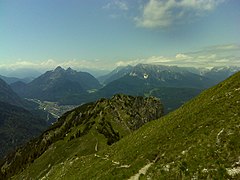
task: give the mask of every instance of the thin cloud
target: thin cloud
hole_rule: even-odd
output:
[[[126,61],[122,60],[115,63],[116,68],[117,67],[124,66],[132,65],[133,66],[137,64],[141,63],[145,60],[143,59],[135,59],[137,60],[132,60]]]
[[[115,0],[111,2],[110,2],[103,6],[103,9],[117,9],[121,10],[126,11],[129,9],[128,5],[125,1]]]
[[[201,50],[193,52],[188,52],[188,55],[195,54],[222,54],[227,55],[225,54],[236,55],[240,55],[240,45],[238,44],[226,44],[222,45],[219,45],[211,46],[204,48]]]
[[[178,53],[174,56],[165,57],[163,56],[152,56],[144,59],[140,59],[127,61],[120,61],[115,65],[135,65],[139,63],[153,64],[164,65],[168,65],[172,66],[173,65],[185,67],[205,67],[226,66],[240,66],[240,46],[235,44],[226,44],[228,45],[224,45],[208,47],[207,49],[199,51],[187,53]],[[237,52],[235,53],[231,52],[233,51]]]
[[[54,69],[58,66],[60,66],[64,68],[66,68],[70,67],[77,70],[80,69],[86,68],[93,69],[97,69],[101,70],[110,69],[114,66],[114,63],[111,63],[103,61],[98,59],[94,60],[76,60],[76,59],[64,61],[61,62],[51,59],[47,60],[38,62],[35,62],[23,60],[19,60],[13,63],[9,64],[0,64],[0,68],[3,69],[12,69],[12,70],[24,68],[35,69],[42,71],[45,70],[50,70]]]
[[[50,59],[44,61],[38,62],[29,61],[20,59],[15,62],[11,64],[0,64],[0,69],[10,69],[29,68],[43,71],[44,70],[50,70],[56,68],[57,66],[61,66],[64,68],[70,67],[77,70],[84,69],[84,68],[91,69],[107,70],[111,70],[119,66],[136,65],[140,63],[150,64],[167,65],[173,65],[185,67],[203,67],[226,66],[240,66],[240,45],[236,44],[227,44],[223,45],[220,45],[208,47],[203,49],[199,51],[182,53],[184,52],[177,53],[173,56],[152,56],[145,58],[141,58],[126,60],[119,60],[113,61],[115,60],[110,61],[98,59],[92,60],[87,60],[75,59],[71,60],[61,61]]]
[[[240,45],[236,44],[227,44],[225,45],[220,45],[209,47],[207,47],[211,50],[209,51],[240,51]]]
[[[142,9],[141,15],[137,17],[135,17],[135,21],[137,26],[147,28],[161,28],[168,27],[174,24],[179,24],[193,21],[197,18],[202,16],[209,12],[213,11],[220,3],[224,2],[224,0],[149,0],[149,1]]]

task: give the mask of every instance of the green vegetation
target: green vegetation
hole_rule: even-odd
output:
[[[38,117],[37,117],[30,112],[20,107],[11,105],[7,103],[1,102],[0,103],[0,138],[0,159],[9,152],[12,151],[17,147],[25,143],[31,139],[32,138],[40,135],[47,127],[47,123],[42,119]]]
[[[0,177],[5,178],[10,176],[15,173],[20,171],[24,167],[28,166],[31,167],[31,163],[37,164],[37,168],[32,169],[29,172],[26,178],[33,177],[38,179],[42,177],[51,170],[52,167],[58,166],[68,160],[70,157],[77,158],[96,153],[102,150],[118,141],[140,127],[145,123],[163,116],[163,109],[162,105],[158,99],[151,97],[147,98],[122,95],[116,95],[109,100],[105,99],[101,99],[94,103],[86,104],[66,113],[46,131],[38,138],[30,142],[25,146],[19,149],[14,153],[7,157],[2,165]]]
[[[70,123],[79,112],[75,111],[70,112],[64,116],[49,131],[53,133],[60,132],[67,132],[67,135],[51,144],[45,152],[25,169],[14,176],[13,179],[28,179],[32,178],[55,179],[94,179],[128,179],[132,177],[139,177],[144,179],[239,179],[240,177],[240,115],[240,73],[237,73],[225,81],[210,89],[205,91],[195,98],[177,110],[157,120],[149,122],[136,131],[132,132],[116,142],[117,138],[124,134],[124,129],[117,131],[113,122],[110,127],[107,122],[103,124],[100,119],[109,117],[114,111],[109,111],[105,114],[97,117],[94,124],[90,118],[84,126],[78,126]],[[123,99],[116,96],[116,104],[120,103],[120,107],[125,104],[126,109],[134,105],[127,99]],[[106,106],[107,101],[99,100],[95,106],[99,109],[112,106]],[[80,132],[86,134],[82,136],[70,138],[77,133],[75,127],[79,127]],[[102,129],[108,129],[108,133],[98,133],[96,127],[101,127],[102,124]],[[154,104],[145,104],[145,110],[151,108],[148,112],[152,112]],[[110,146],[106,145],[109,133],[111,138],[114,143]],[[124,122],[129,117],[128,113],[120,114]],[[85,108],[85,112],[91,114],[88,110],[88,104],[80,108]],[[95,150],[97,142],[94,138],[98,138],[99,148]],[[1,167],[7,169],[7,162]],[[129,128],[137,126],[134,122]],[[63,122],[67,126],[62,126]],[[133,108],[128,111],[132,112]]]
[[[240,143],[239,139],[240,135],[240,115],[239,117],[240,109],[240,72],[229,78],[229,79],[206,91],[177,110],[158,120],[149,122],[138,130],[127,136],[111,146],[99,151],[95,154],[78,157],[70,155],[62,162],[46,170],[47,166],[43,169],[39,169],[39,163],[46,160],[42,156],[22,172],[15,176],[16,179],[27,177],[37,177],[30,174],[35,170],[43,174],[40,175],[49,179],[83,179],[87,177],[90,179],[127,179],[136,174],[144,167],[148,167],[146,174],[140,176],[145,179],[149,177],[153,179],[240,179]]]
[[[69,98],[69,101],[65,101],[68,102],[72,100],[70,99],[75,99],[75,100],[83,102],[87,102],[90,100],[98,99],[102,97],[108,98],[114,96],[112,95],[120,93],[124,94],[136,96],[146,96],[144,97],[153,96],[161,99],[161,101],[163,104],[165,109],[165,113],[168,113],[176,109],[182,105],[189,100],[196,96],[202,92],[202,89],[193,88],[187,87],[162,87],[156,82],[149,82],[143,79],[140,79],[136,77],[126,75],[126,76],[123,77],[117,80],[111,82],[107,85],[94,93],[84,96],[87,98],[81,98],[79,95],[78,98]]]
[[[157,88],[153,89],[144,95],[147,96],[152,96],[157,97],[162,100],[161,101],[163,104],[165,108],[165,113],[168,113],[178,108],[185,103],[191,99],[195,97],[203,91],[201,89],[189,88],[183,88],[165,87],[159,87],[161,88]]]
[[[46,129],[49,124],[55,120],[52,116],[42,110],[38,110],[36,104],[22,99],[12,90],[10,86],[0,79],[0,138],[1,136],[0,143],[0,159],[10,152],[15,150],[15,149],[28,141],[34,137],[38,136]],[[45,122],[47,118],[48,122]]]
[[[18,96],[11,88],[6,82],[1,79],[0,80],[0,102],[4,102],[10,104],[22,107],[24,106],[24,104],[21,98],[19,97]]]

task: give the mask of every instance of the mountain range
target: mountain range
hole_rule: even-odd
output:
[[[127,128],[134,127],[137,121],[148,117],[157,118],[157,112],[162,112],[160,102],[154,99],[150,99],[146,102],[141,98],[115,96],[112,100],[108,101],[103,99],[98,101],[93,105],[87,104],[67,113],[59,119],[60,120],[38,138],[9,156],[2,164],[1,169],[1,177],[11,177],[14,179],[86,179],[139,179],[240,179],[240,162],[239,155],[240,143],[239,139],[240,105],[240,72],[235,74],[226,80],[211,88],[204,91],[199,95],[185,104],[175,111],[153,121],[148,122],[138,129],[121,137],[122,132],[127,132]],[[141,105],[142,108],[133,105],[134,103]],[[110,144],[107,137],[112,139]],[[116,109],[116,115],[112,114]],[[132,121],[128,118],[133,116]],[[110,102],[115,99],[115,103]],[[138,113],[137,109],[142,109]],[[136,120],[136,116],[141,117]],[[160,107],[159,111],[155,109]]]
[[[12,77],[4,76],[0,75],[0,78],[6,82],[7,84],[11,84],[16,82],[20,82],[27,83],[33,80],[33,79],[29,77],[21,79],[16,77]]]
[[[35,78],[41,75],[42,70],[30,68],[20,68],[22,67],[16,68],[8,68],[0,67],[0,71],[2,76],[7,77],[14,77],[18,79],[24,79],[22,80],[26,79],[30,80]]]
[[[83,96],[87,95],[87,90],[96,89],[100,88],[101,86],[97,79],[88,73],[84,72],[78,72],[69,68],[66,70],[58,66],[54,71],[48,71],[27,84],[20,83],[16,84],[12,84],[12,88],[22,97],[29,98],[34,98],[42,100],[53,101],[59,101],[65,98],[67,99],[69,95],[79,94]]]
[[[119,67],[114,70],[110,73],[106,75],[99,77],[98,80],[103,84],[107,84],[120,78],[127,75],[130,76],[136,76],[142,78],[144,78],[144,74],[145,75],[145,79],[148,79],[147,76],[151,76],[153,78],[159,79],[160,81],[164,81],[167,75],[166,73],[174,75],[176,80],[178,75],[176,73],[186,74],[187,73],[193,73],[195,76],[198,75],[202,77],[207,78],[211,80],[211,84],[214,83],[218,83],[224,80],[233,74],[240,70],[240,67],[233,66],[225,67],[214,67],[209,69],[207,68],[184,67],[172,66],[155,65],[145,64],[139,64],[135,66],[131,66]],[[209,85],[204,85],[207,86]]]
[[[165,109],[165,113],[171,112],[189,100],[197,95],[203,90],[216,84],[222,80],[225,79],[240,69],[237,67],[217,67],[210,69],[170,66],[157,65],[139,64],[135,66],[118,67],[110,73],[97,79],[92,76],[88,73],[78,72],[69,68],[65,70],[59,66],[54,70],[45,73],[27,84],[20,82],[13,83],[11,86],[21,97],[58,102],[61,105],[78,105],[94,101],[102,97],[109,98],[116,94],[120,93],[137,96],[155,96],[161,99]],[[99,82],[100,82],[104,85],[102,87]]]
[[[228,77],[237,72],[240,71],[240,67],[232,66],[228,66],[230,67],[214,67],[210,70],[201,72],[201,74],[202,74],[206,77],[208,77],[215,80],[216,82],[217,83],[224,80]]]
[[[240,67],[215,67],[211,69],[202,68],[186,67],[169,66],[155,65],[143,64],[139,64],[134,66],[119,67],[107,75],[99,78],[99,81],[106,85],[96,93],[100,97],[110,97],[117,93],[121,93],[133,95],[149,96],[150,95],[160,98],[165,108],[166,113],[170,112],[176,109],[192,98],[199,94],[203,90],[212,86],[227,78],[231,75],[240,70]]]

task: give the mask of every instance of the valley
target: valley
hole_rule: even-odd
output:
[[[58,105],[58,103],[57,102],[43,101],[36,99],[27,99],[28,101],[33,102],[37,104],[38,104],[38,108],[41,110],[43,110],[49,113],[55,118],[57,119],[58,118],[64,114],[66,112],[78,106],[74,105]]]

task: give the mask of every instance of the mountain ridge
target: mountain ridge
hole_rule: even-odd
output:
[[[10,104],[15,105],[22,107],[25,106],[22,104],[24,104],[22,100],[11,88],[5,81],[0,78],[0,101],[5,102]]]
[[[70,95],[73,94],[81,94],[85,95],[87,94],[87,90],[92,89],[97,89],[101,87],[101,86],[97,80],[97,79],[88,73],[84,72],[78,72],[69,68],[66,70],[59,66],[52,71],[48,71],[24,86],[16,86],[14,90],[22,97],[32,98],[36,98],[42,100],[55,101],[59,101],[59,99],[66,98]]]
[[[53,117],[46,112],[38,109],[36,104],[28,101],[19,97],[11,88],[6,82],[0,79],[0,133],[1,137],[0,144],[1,148],[0,153],[0,159],[8,153],[26,142],[35,136],[39,135],[49,124],[50,122],[54,120]]]
[[[20,146],[21,145],[22,145],[34,137],[38,136],[47,126],[47,122],[38,117],[36,117],[29,111],[21,107],[6,103],[7,102],[0,102],[0,133],[1,137],[0,144],[1,147],[0,152],[0,159],[8,153],[15,150],[15,148]]]
[[[125,75],[129,74],[134,75],[138,75],[133,71],[136,71],[141,72],[140,69],[142,70],[141,76],[143,77],[144,76],[144,72],[143,71],[150,71],[151,69],[155,72],[166,71],[179,72],[183,73],[184,72],[188,72],[202,76],[206,78],[208,78],[213,79],[215,84],[220,83],[218,82],[222,81],[230,76],[240,70],[240,67],[234,66],[228,66],[226,67],[218,66],[208,69],[210,68],[202,68],[190,67],[170,66],[163,65],[145,64],[138,64],[134,66],[124,66],[118,67],[108,74],[99,78],[99,81],[103,83],[103,84],[107,84],[124,76]]]
[[[81,144],[77,153],[81,156],[85,155],[92,154],[113,144],[134,131],[146,123],[163,115],[163,108],[159,99],[152,97],[145,98],[122,95],[116,95],[109,99],[101,99],[93,103],[86,104],[66,113],[55,123],[38,138],[37,138],[24,147],[17,150],[15,154],[14,153],[6,158],[5,165],[2,166],[1,177],[10,176],[5,174],[11,174],[11,169],[15,169],[15,171],[21,170],[22,167],[27,165],[33,161],[43,153],[49,150],[53,146],[61,146],[65,143],[69,144],[69,146],[77,146]],[[147,105],[149,108],[145,108]],[[21,166],[18,166],[20,162]]]

